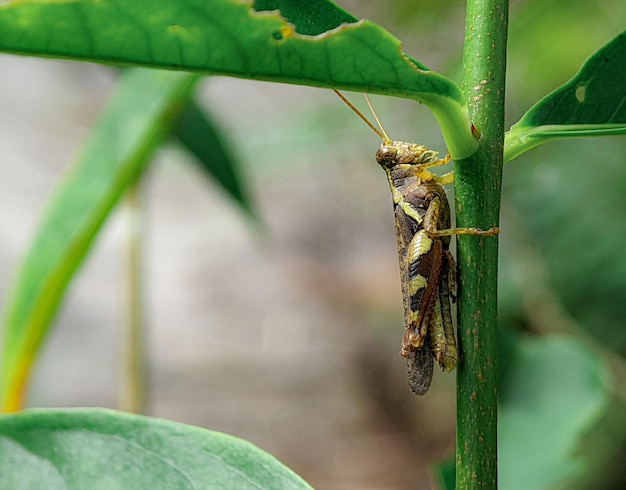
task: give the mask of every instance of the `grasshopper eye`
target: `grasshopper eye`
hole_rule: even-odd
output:
[[[391,146],[381,146],[376,154],[376,159],[379,164],[384,167],[391,167],[397,163],[398,150]]]

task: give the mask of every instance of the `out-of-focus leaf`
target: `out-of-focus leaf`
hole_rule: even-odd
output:
[[[532,155],[526,155],[523,165],[509,167],[504,191],[505,201],[504,210],[509,229],[503,232],[501,273],[510,280],[500,296],[501,317],[535,316],[529,323],[542,331],[567,328],[558,327],[564,320],[552,318],[554,313],[540,312],[547,307],[550,311],[555,306],[574,322],[605,347],[626,358],[626,303],[623,298],[626,287],[626,256],[623,252],[623,238],[626,234],[626,222],[623,218],[623,211],[626,207],[626,168],[624,161],[626,138],[600,138],[595,140],[581,139],[537,148]]]
[[[547,490],[576,478],[584,472],[586,461],[579,457],[579,450],[584,439],[608,410],[612,390],[605,364],[586,347],[571,337],[559,335],[535,338],[518,335],[513,347],[506,378],[501,387],[498,439],[499,487],[509,490],[524,489]],[[441,487],[446,490],[455,488],[455,465],[452,457],[434,467]]]
[[[332,2],[327,0],[254,0],[253,7],[257,12],[266,11],[280,11],[281,16],[295,26],[297,33],[312,36],[318,35],[335,28],[344,23],[357,23],[358,19]]]
[[[197,158],[194,159],[205,172],[216,180],[220,185],[241,207],[249,216],[256,216],[245,185],[245,180],[240,179],[239,172],[239,166],[226,142],[207,113],[194,104],[189,104],[180,116],[173,132],[188,151]]]
[[[451,457],[447,458],[441,462],[434,465],[433,469],[438,483],[437,489],[442,490],[455,490],[456,478],[456,473],[455,458],[453,454]]]
[[[478,145],[472,134],[466,105],[459,87],[447,78],[430,70],[402,52],[400,41],[374,23],[367,21],[337,25],[341,21],[351,20],[351,16],[325,0],[313,1],[295,0],[287,13],[297,24],[287,22],[278,11],[255,11],[251,2],[228,0],[195,0],[138,2],[130,0],[62,0],[53,2],[11,2],[0,5],[0,52],[86,60],[104,63],[133,64],[198,72],[382,94],[411,98],[428,105],[439,121],[451,156],[456,159],[462,159],[474,153]],[[306,8],[307,17],[294,15],[296,5],[314,4]],[[263,8],[281,7],[281,3],[263,2]],[[314,36],[300,33],[317,32]]]
[[[539,338],[521,337],[517,343],[517,350],[509,371],[506,385],[501,389],[501,411],[499,417],[499,485],[507,490],[524,489],[547,489],[575,478],[585,470],[585,462],[576,456],[582,440],[607,410],[611,389],[606,366],[588,348],[567,336],[555,336]]]
[[[512,126],[505,139],[505,161],[509,161],[532,148],[547,141],[566,137],[626,134],[626,58],[626,31],[623,31],[591,56],[572,79],[548,95],[532,107],[517,124]]]
[[[128,186],[136,180],[153,150],[171,128],[182,108],[186,103],[199,77],[195,75],[162,71],[135,69],[124,72],[108,106],[86,144],[81,156],[57,189],[5,302],[1,400],[3,410],[11,411],[20,407],[31,366],[54,316],[63,298],[67,285],[82,262],[101,226]]]
[[[100,409],[76,409],[72,410],[28,410],[17,414],[0,416],[0,489],[17,489],[76,490],[81,489],[256,489],[311,489],[307,483],[270,455],[248,442],[228,435],[168,421]]]

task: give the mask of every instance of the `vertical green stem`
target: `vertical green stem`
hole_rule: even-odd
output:
[[[142,274],[141,259],[141,213],[140,180],[129,188],[127,202],[130,213],[130,226],[128,256],[128,282],[127,286],[128,294],[126,331],[124,351],[122,384],[120,405],[123,410],[136,413],[147,413],[147,378],[145,349],[143,309]]]
[[[497,263],[498,243],[496,237],[461,236],[458,241],[459,284],[458,333],[462,359],[457,374],[457,422],[456,489],[497,489],[497,341],[496,332],[497,310]],[[504,97],[508,8],[508,0],[468,0],[464,60],[464,92],[467,98],[471,121],[480,136],[480,148],[473,156],[455,163],[455,187],[457,226],[487,229],[498,224],[504,136]]]

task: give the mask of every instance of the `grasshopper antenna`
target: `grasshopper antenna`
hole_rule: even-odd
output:
[[[333,89],[333,90],[367,125],[369,127],[380,137],[383,142],[390,142],[391,140],[386,133],[373,107],[367,94],[364,94],[368,105],[374,117],[380,128],[380,130],[373,125],[340,91]]]
[[[384,136],[384,141],[386,142],[390,142],[391,140],[386,133],[382,124],[375,111],[367,94],[364,94],[367,104],[375,119],[381,131]]]

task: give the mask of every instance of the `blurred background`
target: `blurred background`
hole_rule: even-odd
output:
[[[259,231],[174,142],[162,147],[142,182],[141,192],[150,375],[150,414],[233,434],[253,442],[287,464],[318,489],[425,489],[433,486],[430,465],[454,453],[455,409],[454,376],[437,373],[427,397],[415,398],[406,387],[404,359],[399,356],[402,317],[399,278],[390,196],[385,176],[373,159],[379,139],[329,90],[212,77],[199,86],[198,101],[218,123],[239,160],[263,226]],[[505,166],[501,230],[501,330],[539,334],[572,333],[604,357],[617,373],[626,354],[626,259],[622,251],[626,228],[626,174],[624,137],[555,142],[536,149]],[[1,55],[0,102],[1,159],[0,164],[0,285],[2,297],[27,247],[54,186],[72,162],[115,83],[115,71],[102,66]],[[123,205],[108,223],[72,288],[38,363],[31,387],[29,406],[119,406],[125,308],[129,212]],[[570,78],[589,55],[625,27],[626,15],[622,0],[518,0],[511,5],[507,127],[519,119],[534,102]],[[348,11],[381,24],[403,41],[406,53],[459,82],[464,15],[462,2],[399,1],[380,3],[339,1]],[[430,111],[409,101],[374,96],[373,102],[389,134],[395,139],[418,141],[445,154],[443,141]],[[581,488],[624,488],[623,465],[616,464],[626,455],[625,417],[614,414],[587,444],[603,461],[578,481]],[[363,107],[361,95],[351,94],[356,104]]]

